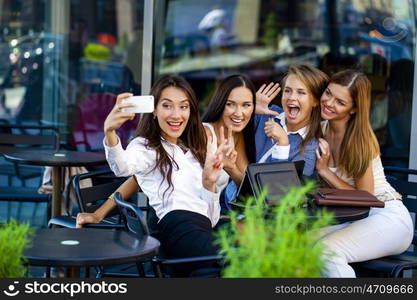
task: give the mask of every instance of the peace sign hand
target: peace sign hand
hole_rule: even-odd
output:
[[[279,114],[280,113],[270,110],[269,107],[268,107],[271,101],[277,96],[281,89],[279,84],[271,82],[268,85],[264,84],[260,87],[256,93],[256,109],[255,113],[257,114],[264,115],[271,115],[278,116]]]
[[[225,137],[223,126],[220,129],[220,140],[221,144],[225,144],[225,145],[223,149],[223,168],[228,171],[230,171],[236,168],[237,150],[236,152],[234,148],[231,141],[233,132],[231,128],[232,127],[228,127],[228,131],[227,138],[225,138]]]
[[[221,171],[223,168],[223,155],[226,146],[224,141],[220,144],[215,154],[210,151],[210,146],[212,141],[212,137],[208,135],[206,158],[203,170],[202,177],[202,183],[204,187],[208,190],[212,192],[216,192],[216,184],[217,180],[220,175]]]

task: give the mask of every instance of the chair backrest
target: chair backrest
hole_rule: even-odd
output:
[[[411,212],[417,213],[417,182],[413,182],[409,181],[409,175],[417,175],[417,170],[398,167],[385,166],[384,168],[387,179],[389,183],[393,186],[395,190],[403,196],[403,200],[404,204],[408,209]]]
[[[125,225],[129,232],[131,232],[135,234],[139,237],[150,235],[149,228],[148,228],[145,215],[139,207],[131,203],[129,203],[123,200],[122,195],[118,192],[116,192],[114,198],[115,201],[121,213],[124,218]]]
[[[115,177],[112,171],[108,170],[101,170],[103,171],[98,171],[81,174],[77,175],[73,177],[73,186],[78,204],[81,212],[94,212],[103,202],[107,200],[110,195],[127,179]],[[86,179],[91,179],[94,186],[81,188],[80,182]],[[102,181],[98,184],[97,181]],[[114,211],[113,214],[116,212],[118,211]]]
[[[0,155],[9,152],[14,152],[22,150],[43,149],[59,149],[59,132],[57,128],[50,126],[23,125],[7,124],[0,124]]]

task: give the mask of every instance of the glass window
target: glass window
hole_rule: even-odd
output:
[[[271,81],[279,81],[290,65],[295,64],[307,63],[318,67],[330,75],[345,68],[361,68],[371,80],[373,89],[372,96],[371,123],[380,143],[383,159],[386,163],[408,166],[410,139],[412,93],[413,82],[415,35],[416,37],[414,1],[355,0],[351,1],[343,0],[334,1],[328,0],[302,0],[298,1],[284,0],[277,1],[269,0],[172,0],[166,2],[166,14],[162,14],[164,19],[156,21],[165,24],[156,32],[155,77],[163,74],[174,73],[182,75],[188,79],[195,89],[203,111],[210,98],[216,82],[223,77],[235,73],[243,73],[250,77],[258,88],[263,83]]]
[[[0,4],[0,118],[9,122],[47,124],[57,125],[61,132],[62,142],[67,148],[86,150],[102,150],[103,126],[104,119],[114,104],[116,93],[127,91],[140,94],[141,71],[143,14],[143,1],[119,0],[67,0],[63,1],[43,0],[2,0]],[[136,126],[136,120],[125,124],[120,132],[124,144]]]

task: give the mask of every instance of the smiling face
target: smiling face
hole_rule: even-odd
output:
[[[252,92],[247,88],[242,86],[232,89],[227,99],[222,115],[221,119],[224,126],[228,128],[232,128],[233,132],[241,132],[246,126],[250,120],[254,109],[253,98]]]
[[[161,130],[161,135],[169,142],[175,144],[186,128],[190,115],[190,105],[188,97],[184,91],[175,87],[168,87],[163,90],[161,94],[155,110],[153,114],[156,116]]]
[[[284,88],[282,98],[282,106],[285,113],[286,119],[286,125],[290,131],[296,131],[308,125],[313,108],[317,106],[318,104],[311,93],[299,78],[295,75],[292,74],[287,77]]]
[[[356,109],[354,106],[354,102],[352,98],[348,88],[344,86],[334,83],[330,83],[323,94],[320,100],[321,110],[321,117],[326,120],[349,120],[352,114],[356,113]]]

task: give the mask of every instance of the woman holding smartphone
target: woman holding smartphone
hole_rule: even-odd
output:
[[[143,115],[139,123],[136,138],[131,141],[124,151],[115,131],[127,120],[133,118],[134,114],[122,112],[122,109],[131,105],[122,103],[131,94],[122,94],[117,97],[116,105],[105,121],[104,128],[105,134],[104,145],[109,166],[117,176],[126,176],[135,175],[139,185],[148,198],[150,205],[154,208],[159,219],[158,227],[162,249],[168,258],[213,255],[217,254],[217,247],[213,243],[212,228],[218,223],[220,212],[219,198],[220,192],[217,182],[223,168],[223,156],[232,150],[224,138],[214,154],[206,146],[211,144],[211,139],[207,139],[200,119],[195,95],[191,87],[181,76],[164,76],[153,87],[151,93],[155,98],[155,109],[153,113]],[[198,264],[178,271],[178,276],[187,276]]]
[[[229,145],[229,152],[223,156],[223,168],[217,181],[217,185],[220,192],[224,189],[230,178],[238,184],[241,182],[247,164],[255,161],[254,129],[255,90],[251,81],[243,75],[233,75],[227,77],[220,81],[208,106],[203,118],[204,129],[207,136],[211,141],[208,145],[209,151],[214,154],[222,143]],[[77,217],[77,226],[80,227],[84,224],[89,223],[99,223],[115,205],[114,201],[110,201],[101,207],[95,213],[80,213]],[[128,179],[117,191],[121,192],[124,197],[128,197],[139,188],[137,182],[133,179]]]

